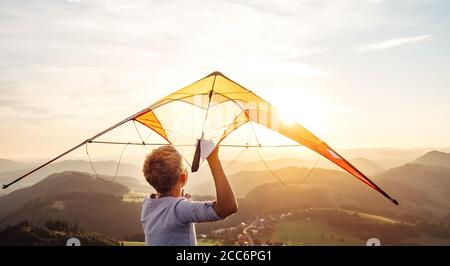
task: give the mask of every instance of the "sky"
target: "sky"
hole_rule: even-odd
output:
[[[338,148],[377,147],[411,148],[418,147],[450,147],[450,19],[448,13],[450,2],[443,0],[326,0],[268,1],[263,0],[191,1],[100,1],[70,0],[0,1],[0,157],[13,159],[45,157],[62,151],[148,106],[160,98],[217,70],[279,107],[289,118],[294,119],[331,145]]]

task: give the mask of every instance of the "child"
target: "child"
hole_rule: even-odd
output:
[[[153,194],[145,199],[143,203],[141,219],[145,235],[145,239],[146,245],[172,245],[185,246],[197,244],[194,223],[199,222],[209,222],[221,220],[237,212],[238,208],[236,198],[228,180],[223,171],[218,155],[218,147],[207,158],[213,177],[216,190],[216,201],[211,201],[203,202],[190,200],[183,194],[182,189],[187,182],[188,178],[188,174],[186,169],[183,165],[182,156],[171,146],[163,146],[154,150],[146,157],[143,168],[144,175],[149,184],[155,188],[157,195]]]

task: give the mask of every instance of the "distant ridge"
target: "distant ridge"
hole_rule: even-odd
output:
[[[6,213],[23,205],[27,202],[38,198],[46,195],[46,197],[58,194],[64,194],[77,192],[88,193],[103,193],[113,195],[121,195],[129,191],[126,186],[116,183],[107,183],[94,179],[94,177],[88,173],[84,173],[71,171],[65,171],[67,172],[57,173],[50,175],[46,178],[32,186],[14,191],[7,195],[0,197],[0,213]]]
[[[385,170],[383,167],[376,163],[366,158],[361,157],[357,157],[350,160],[350,162],[363,172],[367,174],[372,175],[379,173]]]
[[[13,171],[25,168],[29,166],[27,164],[11,160],[7,159],[4,159],[0,158],[0,172],[6,172]]]
[[[450,168],[450,153],[447,153],[439,151],[434,150],[434,151],[429,152],[418,158],[411,163],[419,164],[444,167],[449,168]]]
[[[85,172],[86,173],[94,174],[90,162],[85,160],[64,160],[62,161],[53,163],[31,175],[10,190],[8,188],[7,192],[32,185],[42,180],[51,174],[69,171]],[[114,176],[117,166],[117,161],[93,161],[92,164],[96,172],[101,175]],[[138,178],[142,176],[142,171],[140,167],[134,165],[121,162],[117,176],[126,176]],[[0,184],[4,184],[22,175],[32,168],[27,164],[26,167],[21,169],[7,172],[0,172]]]

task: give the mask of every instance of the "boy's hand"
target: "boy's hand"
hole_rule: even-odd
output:
[[[185,193],[184,189],[182,189],[181,194],[181,196],[189,200],[193,197],[189,194],[187,193]]]

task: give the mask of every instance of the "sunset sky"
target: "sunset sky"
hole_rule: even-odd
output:
[[[95,1],[74,0],[0,1],[0,158],[36,158],[54,155],[153,103],[160,98],[217,70],[266,99],[336,148],[377,147],[411,148],[416,147],[450,147],[450,1],[442,0],[342,0],[267,1],[261,0],[237,1]]]

